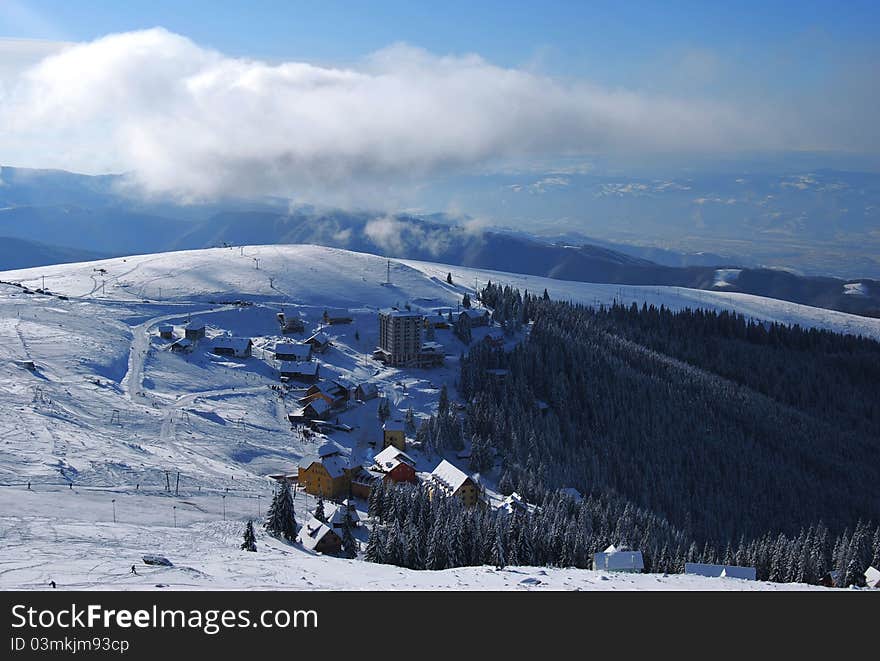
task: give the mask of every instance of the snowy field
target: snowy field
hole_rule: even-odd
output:
[[[204,250],[122,258],[1,273],[0,293],[0,588],[40,589],[54,579],[59,587],[106,589],[248,589],[252,588],[327,589],[804,589],[808,586],[783,586],[694,577],[605,575],[579,570],[472,568],[425,573],[321,556],[259,535],[259,553],[238,551],[244,521],[265,514],[273,489],[267,474],[294,471],[300,457],[314,452],[327,439],[293,432],[287,419],[303,390],[282,391],[272,362],[264,352],[280,338],[275,316],[279,311],[303,317],[306,337],[319,328],[325,307],[349,308],[355,322],[325,328],[334,345],[318,357],[322,376],[375,381],[400,412],[412,407],[419,417],[432,412],[441,385],[453,383],[462,346],[447,329],[436,332],[449,357],[446,367],[434,370],[389,369],[368,358],[377,341],[376,309],[405,302],[424,309],[456,305],[464,294],[490,280],[589,304],[618,301],[738,310],[753,317],[880,337],[880,321],[747,295],[673,288],[594,285],[402,260],[389,261],[375,256],[315,246],[266,246]],[[337,417],[353,430],[330,435],[358,463],[371,457],[380,434],[374,401],[351,405]],[[178,337],[191,317],[206,322],[208,339],[189,354],[172,353],[157,331],[159,324],[172,324]],[[226,333],[255,339],[253,358],[216,357],[207,350],[213,337]],[[169,569],[146,568],[139,559],[147,552],[168,556],[176,566]],[[296,500],[299,522],[314,503],[300,492]],[[430,470],[440,459],[416,454],[419,470]],[[52,294],[24,293],[44,286]],[[139,576],[128,573],[132,564],[138,565]]]

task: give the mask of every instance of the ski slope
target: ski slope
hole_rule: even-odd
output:
[[[268,474],[293,471],[301,457],[313,453],[328,439],[292,431],[287,418],[303,389],[284,392],[266,352],[278,339],[277,312],[303,317],[307,336],[319,328],[325,307],[349,308],[355,322],[325,328],[334,345],[319,358],[322,376],[375,381],[400,412],[412,407],[418,417],[430,415],[442,384],[448,384],[453,399],[458,354],[466,348],[447,329],[436,332],[449,357],[445,367],[431,371],[387,368],[368,357],[377,341],[376,309],[406,303],[424,309],[454,305],[488,280],[589,304],[619,301],[736,310],[753,317],[880,338],[880,321],[747,295],[661,287],[628,287],[571,282],[375,256],[316,246],[256,246],[147,255],[0,273],[0,588],[41,588],[53,579],[61,586],[101,589],[199,588],[528,589],[755,589],[769,586],[682,576],[605,576],[577,570],[468,568],[443,572],[418,572],[318,556],[261,536],[259,554],[237,551],[244,521],[264,514],[273,490]],[[328,434],[358,463],[371,457],[380,432],[374,401],[350,405],[338,418],[353,430]],[[205,321],[209,337],[190,354],[172,353],[156,331],[159,324],[172,324],[178,337],[188,319]],[[214,356],[208,349],[212,337],[223,333],[254,338],[254,357],[245,359]],[[145,552],[167,555],[176,563],[172,570],[146,569],[139,578],[127,573]],[[415,453],[419,470],[431,470],[440,459]],[[296,504],[300,522],[313,502],[300,493]],[[49,294],[33,293],[44,285]]]

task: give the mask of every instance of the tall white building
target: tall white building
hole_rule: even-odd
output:
[[[387,309],[379,312],[379,349],[386,363],[393,366],[401,366],[414,364],[419,361],[422,345],[423,314],[419,313],[392,309]]]

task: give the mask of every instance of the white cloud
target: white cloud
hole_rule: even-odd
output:
[[[144,189],[190,196],[267,193],[299,194],[301,199],[333,192],[355,199],[439,173],[521,160],[572,157],[599,152],[690,151],[780,147],[771,126],[752,108],[747,114],[728,106],[557,80],[528,71],[497,67],[475,55],[439,57],[405,45],[395,45],[372,55],[355,68],[321,67],[302,62],[275,64],[229,57],[159,28],[115,35],[63,49],[21,73],[12,84],[0,90],[0,162],[68,168],[79,171],[130,171]]]

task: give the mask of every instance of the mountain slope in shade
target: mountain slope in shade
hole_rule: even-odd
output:
[[[0,236],[0,270],[7,270],[68,263],[90,261],[103,258],[107,256],[93,251],[83,250],[58,246],[10,237]]]

